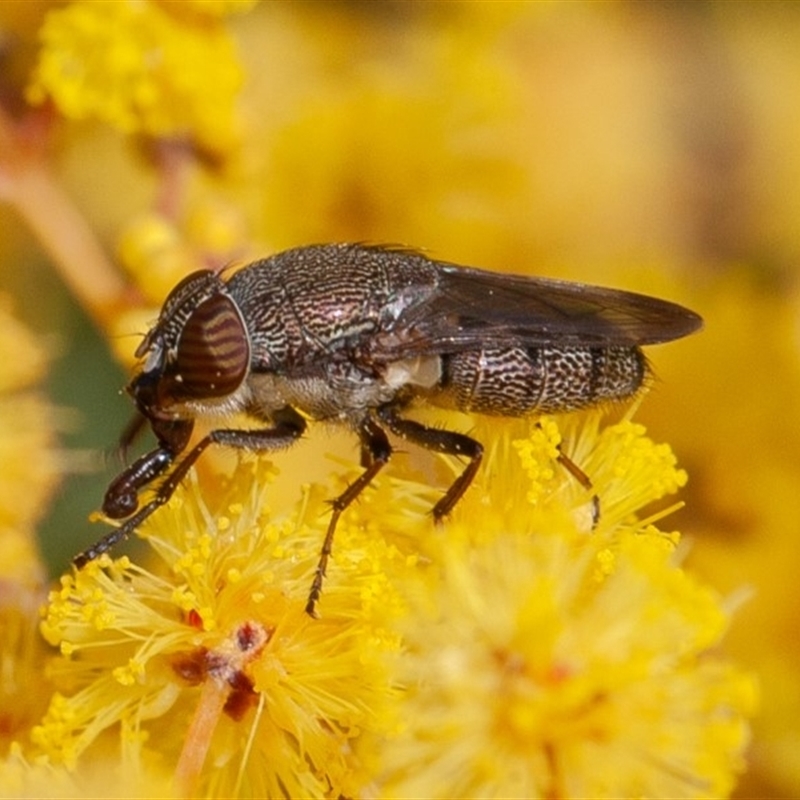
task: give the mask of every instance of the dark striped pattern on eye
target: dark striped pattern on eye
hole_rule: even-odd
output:
[[[179,383],[181,393],[191,397],[219,397],[229,394],[237,389],[246,375],[249,362],[249,342],[241,317],[233,302],[225,295],[217,294],[204,301],[192,313],[185,324],[177,349],[175,380]]]

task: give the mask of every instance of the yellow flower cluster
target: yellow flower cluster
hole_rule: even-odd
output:
[[[0,418],[6,422],[0,427],[0,530],[17,531],[29,538],[35,534],[33,530],[61,473],[62,464],[55,445],[58,414],[33,386],[43,375],[46,365],[46,357],[34,338],[11,314],[7,297],[0,296],[0,352],[14,355],[5,359],[0,372]],[[0,570],[5,574],[17,574],[13,566],[8,565]]]
[[[327,587],[325,618],[313,621],[303,610],[325,521],[322,496],[305,498],[304,508],[292,517],[272,520],[267,501],[271,471],[266,461],[243,461],[217,511],[208,507],[203,490],[195,481],[146,526],[144,533],[161,558],[153,572],[122,559],[113,563],[106,557],[70,577],[53,593],[42,631],[65,657],[52,668],[60,683],[71,690],[55,696],[33,739],[52,760],[76,767],[104,752],[110,731],[135,740],[145,767],[154,760],[171,762],[185,792],[212,796],[307,797],[326,795],[330,784],[349,794],[357,785],[359,769],[348,742],[381,722],[380,710],[393,692],[383,659],[399,642],[373,610],[375,599],[393,591],[377,567],[399,556],[382,541],[346,524],[340,532],[341,557]],[[216,768],[201,770],[207,749]],[[387,598],[381,609],[397,605]]]
[[[597,413],[532,427],[520,421],[479,425],[475,434],[489,445],[485,468],[445,526],[435,530],[424,512],[432,494],[429,485],[387,476],[342,518],[317,621],[303,611],[327,519],[324,491],[306,486],[295,510],[279,514],[269,511],[271,468],[265,460],[243,456],[223,490],[218,480],[195,475],[141,529],[157,557],[148,568],[106,557],[69,577],[52,594],[42,630],[62,654],[50,670],[60,689],[33,738],[46,759],[85,773],[116,749],[141,768],[134,785],[145,783],[161,768],[177,776],[173,791],[194,796],[255,796],[540,797],[629,796],[719,797],[729,792],[741,764],[753,702],[753,682],[715,652],[730,617],[717,596],[685,574],[675,559],[676,534],[666,535],[636,515],[642,505],[674,491],[685,479],[668,448],[654,444],[629,420],[601,430]],[[587,493],[557,462],[559,450],[540,442],[562,439],[585,454],[602,501],[599,524],[586,524]],[[529,500],[532,472],[549,476]]]
[[[602,428],[597,414],[527,423],[476,423],[475,435],[488,446],[480,476],[444,526],[435,530],[427,515],[436,494],[427,481],[410,478],[401,455],[341,520],[317,621],[302,611],[336,489],[304,486],[295,509],[275,511],[269,463],[244,456],[224,487],[206,473],[212,454],[140,532],[153,547],[146,565],[106,557],[61,580],[43,616],[42,633],[59,650],[44,678],[41,649],[30,634],[30,604],[5,591],[17,616],[3,616],[2,724],[18,742],[0,767],[0,794],[19,796],[328,796],[721,797],[729,794],[741,766],[755,700],[753,681],[724,658],[720,645],[732,607],[691,577],[675,554],[680,536],[657,528],[670,508],[651,506],[687,481],[667,445],[656,445],[630,420]],[[263,51],[272,57],[269,80],[255,88],[248,139],[248,189],[238,186],[237,213],[249,203],[263,215],[261,235],[290,241],[339,238],[410,239],[466,261],[526,269],[571,241],[618,240],[594,234],[597,218],[539,189],[553,184],[547,147],[582,128],[557,114],[570,71],[540,48],[531,13],[498,4],[473,4],[456,26],[433,24],[417,9],[404,26],[339,24],[345,15],[265,13],[256,48],[246,49],[253,79],[262,75]],[[242,73],[222,17],[252,7],[250,0],[123,0],[111,4],[78,0],[48,13],[29,96],[36,103],[50,102],[68,119],[100,119],[127,133],[187,141],[218,156],[237,139],[233,104]],[[157,305],[186,271],[233,261],[248,239],[222,205],[192,218],[184,172],[163,161],[158,211],[130,221],[119,254],[145,300]],[[98,274],[66,246],[76,227],[49,193],[32,193],[35,227],[72,276]],[[709,478],[736,489],[705,492],[727,513],[774,476],[745,458],[731,458]],[[18,480],[19,459],[4,458],[0,438],[0,463],[5,463],[10,523],[25,528],[40,510],[32,488],[52,485],[38,474]],[[694,415],[720,430],[695,441],[741,442],[741,403],[718,400],[701,382],[712,413]],[[102,323],[128,354],[132,347],[119,333],[143,330],[156,312],[112,302],[113,319]],[[727,342],[695,374],[727,353],[738,375],[743,351]],[[7,538],[2,549],[6,572],[37,561],[21,559]],[[562,448],[592,480],[587,487],[564,470]],[[18,702],[21,696],[50,704],[28,741],[37,707]],[[793,771],[790,734],[772,757]],[[748,336],[763,364],[762,324]],[[525,16],[523,28],[505,29],[505,16]],[[23,420],[16,395],[5,412]],[[389,63],[377,56],[380,49],[403,54]],[[628,193],[609,190],[600,175],[603,199]],[[16,439],[6,453],[37,445]],[[791,704],[780,703],[791,734]],[[443,457],[440,473],[461,468]],[[574,218],[581,218],[582,236],[572,237]],[[735,416],[735,438],[721,423]],[[45,238],[42,222],[57,221]],[[7,426],[9,438],[27,426]]]
[[[140,133],[153,137],[189,139],[202,149],[222,153],[234,142],[234,102],[243,77],[231,38],[220,22],[214,20],[230,3],[165,4],[148,0],[101,3],[79,0],[49,12],[40,31],[42,46],[28,94],[31,103],[41,103],[50,98],[63,115],[71,119],[100,119],[127,133]],[[185,11],[216,11],[220,12],[195,16]]]
[[[60,478],[64,465],[57,446],[58,415],[35,385],[42,377],[47,361],[46,355],[33,336],[12,314],[6,296],[0,296],[0,352],[14,356],[4,358],[0,369],[0,522],[0,752],[5,752],[11,742],[24,736],[45,708],[48,684],[40,672],[45,649],[35,629],[38,607],[43,599],[44,570],[39,557],[35,528]]]
[[[671,563],[669,550],[651,534],[627,533],[608,551],[591,540],[571,540],[558,530],[531,537],[513,531],[482,547],[442,547],[443,574],[435,596],[416,606],[406,626],[406,655],[400,678],[410,689],[401,706],[400,733],[384,750],[387,775],[382,797],[540,797],[723,797],[730,793],[748,732],[741,713],[752,709],[752,684],[709,650],[718,642],[728,622],[716,599]]]
[[[642,427],[627,420],[599,431],[597,413],[576,424],[571,417],[562,428],[566,441],[581,449],[601,499],[601,519],[590,533],[585,493],[554,461],[562,434],[555,420],[547,417],[525,438],[511,442],[535,488],[535,504],[519,512],[520,497],[532,491],[516,486],[513,461],[504,468],[494,448],[487,469],[502,476],[491,493],[512,494],[507,506],[483,503],[479,491],[467,496],[444,537],[430,539],[429,560],[436,566],[437,578],[417,574],[416,599],[403,623],[405,657],[399,665],[399,681],[409,689],[400,703],[397,737],[383,750],[383,797],[724,797],[731,791],[748,739],[747,717],[754,709],[754,683],[714,652],[728,626],[728,613],[713,592],[693,580],[675,561],[676,534],[663,533],[636,514],[644,505],[674,491],[687,480],[668,447],[649,441]]]

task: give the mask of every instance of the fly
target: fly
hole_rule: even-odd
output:
[[[360,439],[363,472],[335,500],[305,610],[315,616],[338,519],[388,462],[393,451],[387,432],[428,449],[466,459],[466,466],[431,510],[435,521],[445,518],[466,491],[482,463],[483,446],[469,435],[427,426],[403,415],[410,403],[418,400],[478,413],[513,417],[572,411],[636,395],[649,371],[641,346],[677,339],[700,329],[701,317],[677,304],[639,294],[571,282],[501,274],[435,261],[410,250],[357,244],[329,244],[296,248],[248,265],[226,277],[206,269],[187,276],[169,293],[158,319],[135,353],[144,362],[127,388],[138,414],[121,438],[123,450],[148,423],[158,444],[111,481],[101,508],[108,517],[125,521],[73,560],[78,569],[129,535],[168,500],[206,447],[218,444],[262,453],[290,446],[305,432],[306,419],[335,421],[350,427]],[[188,449],[196,419],[243,412],[260,426],[254,429],[216,428]],[[139,492],[163,477],[150,501],[140,505]],[[562,456],[562,462],[586,486],[590,481],[576,465]]]

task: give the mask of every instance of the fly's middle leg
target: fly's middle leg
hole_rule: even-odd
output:
[[[365,466],[364,472],[337,497],[331,503],[333,510],[321,551],[305,610],[311,617],[317,617],[316,605],[320,598],[329,558],[331,554],[336,526],[342,513],[361,493],[371,482],[388,461],[392,453],[392,449],[385,432],[372,418],[366,417],[358,430],[361,443],[362,462]]]

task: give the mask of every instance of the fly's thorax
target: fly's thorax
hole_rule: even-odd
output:
[[[521,348],[479,350],[450,354],[443,358],[442,391],[445,399],[454,403],[459,410],[506,416],[520,416],[532,413],[555,413],[571,411],[633,396],[642,387],[647,371],[646,360],[638,347]]]
[[[286,371],[313,363],[348,349],[363,347],[372,337],[389,332],[407,309],[433,293],[438,279],[437,269],[427,259],[355,245],[322,245],[292,250],[250,265],[231,276],[227,285],[247,324],[252,346],[253,369],[264,371]]]
[[[269,260],[253,263],[235,273],[227,282],[227,288],[235,302],[245,322],[251,347],[251,369],[260,371],[280,369],[288,362],[290,353],[290,340],[293,330],[297,328],[297,321],[293,319],[286,302],[285,291],[279,276],[269,266]]]

